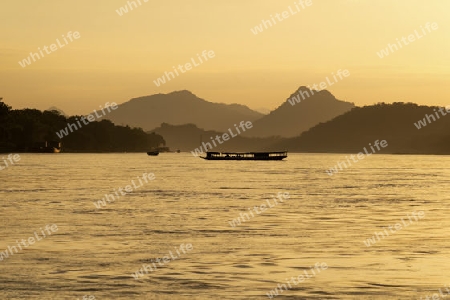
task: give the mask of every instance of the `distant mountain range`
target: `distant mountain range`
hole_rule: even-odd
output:
[[[411,103],[401,103],[387,104],[381,103],[373,106],[358,107],[325,123],[317,125],[298,137],[284,140],[276,145],[279,149],[287,149],[294,152],[306,152],[357,153],[376,140],[386,140],[389,145],[385,148],[380,153],[413,154],[450,154],[450,112],[446,117],[439,110],[446,111],[438,107],[421,106]]]
[[[201,99],[188,91],[182,91],[133,99],[123,104],[108,117],[116,123],[140,127],[163,136],[169,147],[174,150],[192,151],[201,145],[201,141],[208,142],[210,138],[225,132],[241,121],[252,121],[253,127],[240,135],[213,149],[217,151],[256,151],[287,150],[293,152],[359,153],[365,147],[377,140],[387,140],[388,146],[379,153],[424,154],[450,154],[450,117],[435,112],[442,108],[437,107],[421,106],[411,103],[378,104],[364,107],[355,107],[353,103],[337,100],[328,90],[312,91],[305,87],[301,87],[277,108],[266,116],[254,111],[245,106],[234,104],[230,105],[214,103]]]
[[[293,137],[298,135],[321,122],[327,121],[353,108],[354,104],[338,100],[328,91],[311,91],[305,87],[301,87],[275,110],[266,115],[252,110],[246,106],[237,104],[227,104],[213,103],[200,98],[188,91],[180,91],[167,94],[159,94],[133,99],[120,105],[118,109],[112,112],[105,117],[118,125],[126,125],[142,128],[147,131],[154,129],[164,123],[175,125],[194,124],[200,128],[224,132],[241,121],[251,121],[254,125],[252,129],[246,132],[243,136],[252,137],[268,137],[272,136]],[[311,95],[304,99],[298,98],[302,95]],[[299,99],[294,105],[290,104],[295,98]]]
[[[242,134],[234,135],[225,142],[215,145],[210,150],[203,147],[202,151],[272,151],[286,150],[292,152],[353,153],[359,153],[371,143],[375,146],[375,141],[387,140],[387,147],[381,149],[378,153],[410,154],[450,154],[450,110],[440,107],[420,106],[413,103],[396,103],[390,104],[381,103],[374,105],[354,108],[327,121],[317,124],[300,135],[292,138],[285,138],[277,136],[265,137],[249,137]],[[221,136],[230,129],[229,123],[223,123],[224,130],[214,130],[202,129],[193,124],[173,125],[165,123],[153,130],[151,134],[146,134],[141,130],[128,127],[114,126],[109,120],[89,123],[61,139],[65,150],[84,152],[146,151],[153,147],[165,144],[173,150],[194,151],[217,136]],[[60,141],[55,133],[71,124],[79,123],[78,116],[66,117],[58,112],[47,111],[41,112],[33,109],[13,110],[7,105],[0,101],[0,151],[24,151],[38,142],[47,141]],[[292,110],[301,107],[298,113],[303,115],[305,120],[309,120],[306,116],[309,109],[314,110],[319,106],[324,110],[331,108],[348,109],[351,104],[337,100],[328,92],[321,91],[299,103],[291,103],[292,97],[269,115],[272,120],[266,121],[265,116],[253,122],[253,126],[267,126],[270,122],[283,122],[281,115],[289,116],[288,108],[290,104]],[[219,104],[225,108],[229,116],[254,116],[249,108],[237,105],[228,105]],[[197,98],[191,93],[184,91],[181,98]],[[299,125],[292,125],[300,131],[305,130]],[[261,130],[257,128],[249,128],[246,132]],[[293,124],[289,118],[285,116],[287,124]],[[217,115],[216,106],[211,111]],[[235,119],[238,124],[243,119]]]
[[[155,128],[159,126],[163,123],[168,123],[174,125],[180,125],[192,123],[200,127],[210,130],[226,131],[236,123],[243,121],[254,121],[264,116],[262,114],[252,110],[246,106],[237,104],[232,104],[212,103],[200,98],[188,91],[184,90],[165,94],[158,94],[133,99],[118,106],[118,109],[112,112],[105,117],[118,125],[128,125],[132,127],[140,127],[147,131]]]

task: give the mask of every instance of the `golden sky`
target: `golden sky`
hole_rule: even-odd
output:
[[[0,4],[0,97],[14,108],[26,107],[44,109],[55,106],[70,114],[86,113],[110,101],[121,103],[135,97],[186,89],[209,101],[245,104],[252,108],[268,107],[273,110],[301,85],[318,84],[340,69],[349,71],[351,75],[328,88],[337,98],[364,105],[380,102],[407,101],[432,105],[450,105],[450,53],[450,0],[311,0],[310,6],[298,4],[300,0],[229,0],[225,1],[203,0],[134,0],[138,6],[120,16],[115,10],[128,5],[126,0],[3,0]],[[184,65],[192,60],[197,61],[198,66],[157,87],[153,81],[172,70],[172,66]],[[18,63],[40,48],[56,43],[57,38],[63,46],[24,67]],[[420,37],[381,59],[377,53],[404,37],[415,34],[416,29]],[[277,23],[256,35],[250,30],[272,16]],[[200,64],[196,56],[206,50],[212,50],[216,56]],[[64,43],[62,36],[79,31],[80,38]],[[439,28],[423,32],[428,22],[437,24]],[[284,20],[281,14],[286,11]]]

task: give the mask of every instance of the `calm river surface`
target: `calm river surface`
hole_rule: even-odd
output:
[[[23,154],[17,164],[0,172],[0,252],[14,251],[0,261],[0,299],[82,299],[83,295],[98,299],[268,299],[267,293],[306,272],[310,277],[283,290],[275,299],[419,299],[444,289],[450,282],[450,156],[434,156],[373,155],[332,176],[327,175],[326,170],[345,158],[340,154],[289,154],[287,160],[279,162],[221,162],[205,161],[186,153],[166,153],[153,158],[143,154]],[[144,173],[154,173],[155,179],[99,209],[93,203],[140,178]],[[154,263],[159,267],[136,280],[133,276],[144,265]],[[274,205],[264,211],[251,217],[249,209],[267,203],[268,199]],[[18,243],[36,235],[42,239],[19,250]],[[275,205],[271,195],[289,192],[290,198]],[[47,225],[57,224],[57,231],[44,237],[41,231]],[[239,217],[242,212],[250,217],[233,228],[229,222]],[[329,266],[312,276],[310,269],[317,263]],[[169,252],[181,254],[176,259],[160,263]],[[368,247],[364,242],[373,237],[376,231],[380,233],[374,244]],[[192,245],[191,251],[180,252],[181,244]],[[423,211],[423,218],[414,219],[411,214]]]

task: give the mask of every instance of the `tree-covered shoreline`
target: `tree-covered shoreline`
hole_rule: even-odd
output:
[[[146,133],[140,128],[132,128],[128,126],[118,126],[107,120],[95,121],[72,132],[60,139],[56,133],[70,124],[76,122],[83,116],[74,116],[66,117],[56,110],[46,111],[42,111],[35,109],[22,109],[14,110],[0,99],[0,153],[18,152],[17,153],[33,152],[33,148],[47,141],[62,142],[62,152],[81,153],[133,152],[145,152],[151,149],[166,144],[162,136],[154,133]]]

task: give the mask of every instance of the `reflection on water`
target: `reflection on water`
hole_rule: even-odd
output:
[[[22,154],[20,162],[0,172],[2,206],[0,210],[0,252],[31,236],[46,224],[57,224],[58,231],[0,262],[0,288],[3,299],[77,299],[90,294],[98,299],[265,299],[267,293],[295,277],[310,271],[316,263],[325,263],[329,267],[318,274],[284,290],[276,299],[418,299],[436,293],[450,283],[448,260],[450,253],[448,208],[450,173],[447,168],[450,158],[435,156],[402,156],[374,155],[331,177],[324,172],[344,155],[308,154],[290,154],[286,162],[236,162],[204,161],[186,153],[149,157],[145,154]],[[155,173],[155,179],[98,209],[93,203],[145,173]],[[258,214],[253,210],[279,193],[289,193],[289,199]],[[424,217],[394,232],[389,229],[414,212],[423,211]],[[181,245],[192,244],[193,249],[165,264],[163,259]],[[142,267],[156,263],[158,267],[135,280],[132,275]],[[229,222],[251,211],[256,215],[233,228]],[[368,247],[364,242],[385,229],[389,233]]]

